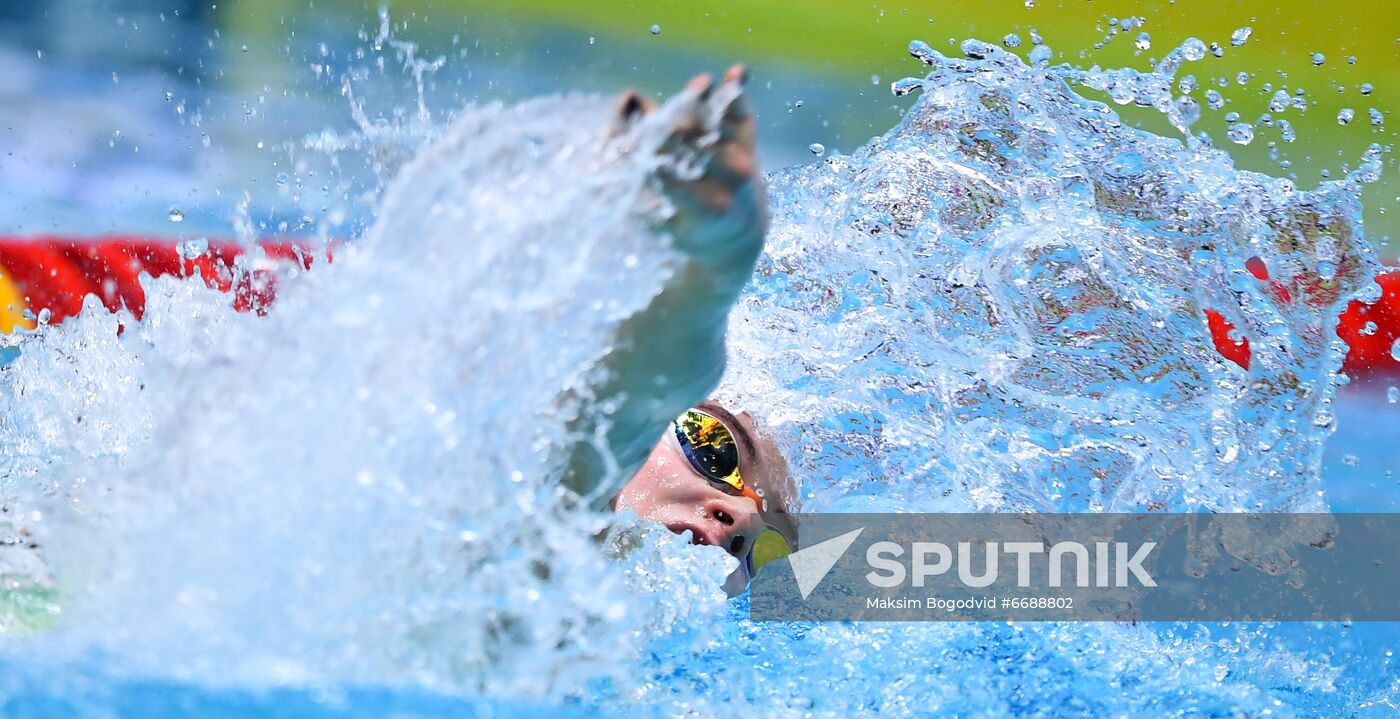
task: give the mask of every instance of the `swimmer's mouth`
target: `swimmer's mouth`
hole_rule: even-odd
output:
[[[733,538],[726,548],[723,536],[717,536],[712,532],[695,523],[684,521],[667,523],[667,529],[676,534],[680,534],[686,531],[691,531],[691,544],[725,547],[729,553],[736,557],[742,557],[746,547],[746,538],[741,534]]]

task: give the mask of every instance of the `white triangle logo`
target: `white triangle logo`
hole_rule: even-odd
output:
[[[863,527],[824,541],[788,555],[789,560],[802,599],[806,600],[863,531]]]

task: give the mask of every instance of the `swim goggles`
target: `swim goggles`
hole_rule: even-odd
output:
[[[675,436],[685,456],[695,471],[726,493],[751,499],[761,512],[766,506],[761,496],[743,479],[740,469],[740,450],[734,432],[718,418],[698,408],[693,408],[681,414],[673,424]],[[789,542],[782,534],[767,526],[744,559],[751,576],[766,563],[791,553]]]

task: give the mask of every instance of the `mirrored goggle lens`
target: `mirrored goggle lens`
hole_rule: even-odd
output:
[[[675,435],[688,460],[697,471],[711,479],[728,485],[736,490],[742,490],[744,486],[739,470],[739,452],[734,436],[726,426],[716,418],[697,410],[689,410],[675,421]]]

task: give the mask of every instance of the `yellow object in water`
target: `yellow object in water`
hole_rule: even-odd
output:
[[[765,529],[756,540],[752,552],[752,562],[753,570],[756,574],[766,564],[791,553],[790,545],[784,536],[776,530],[770,529]]]
[[[0,333],[8,333],[13,331],[17,328],[32,329],[36,326],[33,320],[25,318],[23,313],[27,306],[23,293],[9,276],[4,267],[0,265]]]

